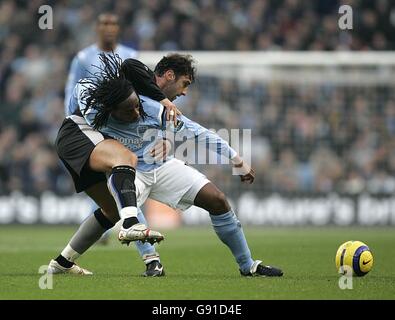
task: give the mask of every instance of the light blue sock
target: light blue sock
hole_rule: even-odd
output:
[[[160,261],[159,256],[159,255],[156,251],[154,246],[147,242],[145,243],[140,242],[142,241],[135,241],[135,244],[140,255],[146,264],[154,260]],[[139,207],[137,217],[140,223],[144,223],[147,227],[147,222],[143,213],[141,209]]]
[[[226,212],[228,213],[217,215],[210,215],[211,220],[213,226],[216,233],[223,243],[227,245],[231,251],[237,262],[241,271],[244,273],[249,273],[253,262],[249,248],[240,223],[233,211]]]

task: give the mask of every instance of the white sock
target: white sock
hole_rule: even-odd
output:
[[[130,207],[126,207],[122,208],[119,212],[119,216],[120,214],[121,219],[131,218],[132,217],[136,217],[137,219],[137,209],[136,207],[128,206]]]
[[[73,262],[81,255],[73,249],[70,245],[69,243],[63,250],[61,253],[62,256],[66,259],[71,262]]]

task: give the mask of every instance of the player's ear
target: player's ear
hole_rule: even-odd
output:
[[[175,78],[175,74],[173,70],[167,70],[165,73],[166,80],[170,81],[174,81],[176,77]]]

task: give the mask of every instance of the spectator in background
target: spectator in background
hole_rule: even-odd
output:
[[[153,1],[139,0],[33,1],[1,0],[0,8],[0,196],[18,190],[30,195],[47,186],[56,194],[69,195],[74,193],[69,177],[59,163],[42,168],[40,161],[48,163],[54,155],[52,146],[54,139],[64,117],[64,92],[69,63],[80,48],[89,45],[96,30],[98,42],[90,47],[98,48],[105,42],[104,49],[121,47],[121,43],[142,50],[300,50],[395,50],[395,8],[393,0],[368,1],[364,0],[348,0],[353,9],[354,30],[342,31],[337,26],[339,5],[346,3],[342,0],[304,1],[300,0],[200,1],[185,0]],[[242,83],[236,80],[200,75],[183,106],[183,111],[207,127],[239,128],[253,126],[253,162],[259,178],[252,187],[255,192],[295,190],[305,192],[340,192],[359,193],[364,191],[394,193],[395,189],[392,179],[395,175],[395,92],[393,84],[372,84],[368,87],[334,86],[326,84],[288,86],[277,82],[268,84],[253,80]],[[37,28],[38,6],[50,3],[54,14],[54,30],[41,30]],[[203,167],[202,172],[220,182],[226,193],[238,195],[224,171],[207,172]],[[112,11],[117,23],[99,24],[98,13]],[[285,167],[291,175],[278,178],[279,166]],[[249,110],[240,117],[236,116],[243,104],[247,102]],[[89,66],[95,63],[91,54],[85,62]],[[252,102],[244,97],[254,97]]]
[[[133,49],[118,43],[118,39],[120,32],[119,15],[107,12],[99,15],[96,22],[97,43],[93,44],[82,50],[73,58],[70,69],[65,90],[65,98],[64,103],[66,116],[71,114],[74,110],[68,110],[69,102],[73,90],[76,84],[80,79],[88,77],[92,74],[97,72],[100,70],[96,66],[100,66],[99,55],[102,52],[111,53],[112,51],[116,54],[123,60],[137,57],[137,52]]]

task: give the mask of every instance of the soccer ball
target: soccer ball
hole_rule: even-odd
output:
[[[339,246],[337,252],[335,261],[338,272],[346,275],[352,273],[353,276],[363,276],[367,274],[372,268],[373,264],[373,257],[372,253],[369,248],[366,244],[360,241],[348,241]]]

